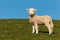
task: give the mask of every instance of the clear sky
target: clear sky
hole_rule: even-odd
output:
[[[2,18],[6,19],[4,18],[24,18],[24,19],[29,17],[27,16],[29,16],[27,11],[26,10],[27,8],[31,8],[32,7],[37,9],[36,15],[49,15],[54,19],[59,19],[60,21],[60,0],[0,0],[0,20]]]

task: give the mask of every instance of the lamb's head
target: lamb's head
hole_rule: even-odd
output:
[[[36,9],[32,8],[30,8],[28,9],[29,15],[35,15],[35,13]]]

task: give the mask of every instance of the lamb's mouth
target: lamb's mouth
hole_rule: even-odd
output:
[[[36,14],[32,14],[30,16],[32,17]]]

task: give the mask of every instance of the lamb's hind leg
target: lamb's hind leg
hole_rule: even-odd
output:
[[[45,24],[47,27],[49,31],[49,35],[51,35],[53,33],[53,29],[49,23],[45,23]]]

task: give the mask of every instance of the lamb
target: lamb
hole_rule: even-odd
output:
[[[49,15],[39,16],[35,15],[35,13],[36,9],[32,8],[28,8],[30,9],[27,9],[29,14],[29,22],[33,24],[32,27],[32,33],[35,33],[35,31],[37,35],[38,33],[38,24],[43,24],[44,23],[46,27],[47,27],[49,31],[49,35],[51,35],[53,32],[53,24],[52,19]]]

